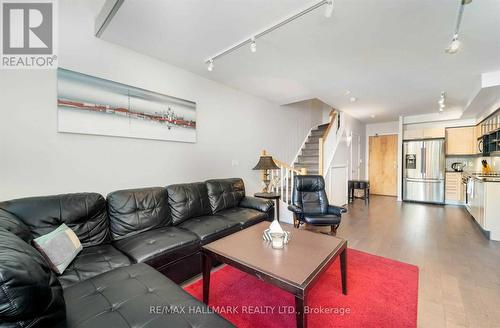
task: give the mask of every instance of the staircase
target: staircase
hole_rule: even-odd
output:
[[[322,124],[324,125],[319,125],[316,129],[312,130],[303,146],[301,150],[301,154],[297,157],[297,161],[293,165],[294,168],[299,169],[305,168],[308,174],[319,174],[319,139],[323,137],[329,125],[330,124]]]
[[[294,177],[297,175],[311,174],[324,176],[325,180],[332,179],[328,169],[323,169],[330,167],[334,155],[341,136],[344,131],[345,127],[342,127],[340,113],[332,109],[330,116],[329,123],[320,125],[310,131],[296,157],[293,161],[292,166],[275,158],[273,158],[280,170],[271,170],[270,176],[272,181],[276,177],[280,184],[271,188],[271,191],[281,193],[281,199],[279,203],[282,220],[289,223],[293,223],[293,216],[291,212],[287,210],[287,206],[291,204],[291,200],[294,188]]]

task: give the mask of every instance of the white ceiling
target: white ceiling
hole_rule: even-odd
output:
[[[326,19],[321,8],[274,32],[257,41],[258,51],[252,54],[246,46],[216,61],[214,72],[208,72],[204,60],[288,15],[313,2],[300,0],[126,0],[102,36],[105,40],[122,45],[230,86],[281,104],[309,98],[317,98],[366,122],[394,121],[398,116],[436,112],[441,91],[447,91],[449,110],[463,109],[479,90],[481,73],[500,69],[500,0],[474,0],[465,10],[460,36],[463,43],[462,51],[455,55],[447,55],[444,51],[452,35],[460,0],[335,0],[332,18]],[[359,100],[352,104],[344,93],[348,89]]]

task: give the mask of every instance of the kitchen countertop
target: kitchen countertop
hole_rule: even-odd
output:
[[[493,174],[485,175],[480,172],[462,172],[462,176],[467,177],[471,177],[480,181],[485,182],[500,182],[500,172],[494,172]]]
[[[495,177],[479,176],[474,176],[472,177],[483,182],[500,182],[500,177]]]

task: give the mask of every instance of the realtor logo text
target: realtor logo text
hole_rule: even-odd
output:
[[[8,69],[57,68],[57,63],[55,28],[55,2],[52,0],[48,0],[33,2],[23,2],[11,0],[1,0],[1,18],[2,16],[1,33],[2,38],[1,45],[1,59],[0,64],[2,69]]]

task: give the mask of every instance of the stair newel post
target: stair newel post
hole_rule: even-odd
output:
[[[319,148],[318,155],[319,155],[318,160],[318,173],[319,175],[323,175],[323,150],[323,137],[322,137],[318,139],[319,146],[318,150]]]
[[[285,171],[286,172],[285,177],[285,202],[288,203],[289,198],[288,193],[289,195],[289,172],[290,172],[288,168],[286,168]]]
[[[280,164],[280,194],[283,195],[284,195],[284,180],[283,182],[284,176],[284,169],[283,165]]]
[[[269,193],[270,192],[274,192],[274,187],[272,183],[273,181],[274,174],[274,170],[270,170],[269,176],[270,182],[270,188],[268,188]]]

